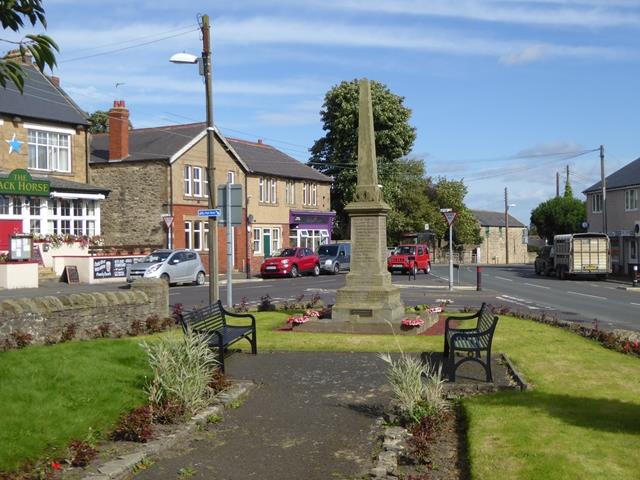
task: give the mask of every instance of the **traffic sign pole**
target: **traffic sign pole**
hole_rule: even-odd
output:
[[[453,254],[452,229],[452,225],[456,217],[457,213],[452,211],[449,207],[448,209],[442,209],[440,210],[443,215],[449,226],[449,291],[453,291]]]
[[[232,281],[233,245],[231,211],[231,184],[229,181],[226,186],[226,210],[225,214],[226,218],[226,226],[227,240],[226,244],[227,250],[227,308],[230,309],[233,307],[232,296]]]

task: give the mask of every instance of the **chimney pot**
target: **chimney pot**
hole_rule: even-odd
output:
[[[125,108],[125,104],[124,100],[114,100],[113,107],[108,113],[109,137],[109,160],[117,160],[125,158],[129,155],[129,111]]]
[[[263,144],[263,140],[262,139],[258,139],[257,143],[261,145]]]
[[[57,76],[51,76],[50,79],[51,82],[54,86],[59,87],[60,87],[60,78]]]

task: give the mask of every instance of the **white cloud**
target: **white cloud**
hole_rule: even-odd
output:
[[[290,126],[311,125],[319,123],[319,113],[322,103],[321,99],[316,101],[306,101],[297,103],[289,106],[283,110],[275,112],[259,112],[256,116],[256,121],[260,124],[272,126]]]

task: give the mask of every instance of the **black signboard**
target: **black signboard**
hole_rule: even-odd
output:
[[[38,265],[44,266],[44,263],[40,249],[40,245],[36,244],[34,246],[33,244],[32,255],[32,260],[37,261]]]
[[[94,258],[93,273],[94,279],[115,278],[126,278],[126,270],[127,266],[133,264],[138,257],[119,257],[117,258]]]
[[[76,266],[67,265],[66,267],[65,265],[65,274],[66,280],[68,284],[75,284],[80,283],[78,271]]]

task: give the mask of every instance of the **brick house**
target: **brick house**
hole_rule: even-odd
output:
[[[26,75],[23,95],[12,83],[0,89],[0,212],[0,250],[7,250],[9,236],[13,233],[27,233],[39,235],[53,234],[60,235],[92,236],[101,234],[101,203],[109,193],[108,189],[90,185],[88,181],[87,147],[88,143],[87,116],[60,87],[59,78],[43,75],[38,69],[28,63],[23,65]],[[35,191],[35,184],[42,184],[41,191]]]
[[[639,242],[640,234],[640,214],[638,196],[640,189],[640,157],[606,177],[606,232],[609,236],[611,241],[612,269],[617,273],[628,273],[632,271],[633,266],[640,264]],[[601,182],[597,182],[582,192],[587,196],[587,212],[588,232],[604,232],[603,203]]]
[[[129,129],[129,113],[123,101],[116,101],[109,113],[109,133],[94,135],[91,144],[90,175],[93,183],[111,189],[112,193],[103,208],[105,243],[116,244],[159,244],[175,248],[190,248],[201,252],[204,264],[208,266],[208,223],[206,217],[198,217],[198,210],[208,208],[206,124],[200,123],[141,129]],[[329,210],[329,188],[332,180],[268,145],[227,138],[215,128],[214,143],[215,184],[220,185],[228,182],[243,185],[242,225],[233,228],[233,271],[256,271],[265,256],[277,249],[289,245],[290,232],[300,226],[291,218],[297,207],[302,214],[317,214],[326,231],[330,234],[333,215]],[[219,226],[217,247],[220,273],[226,273],[226,227]]]
[[[504,212],[497,212],[478,210],[470,210],[480,225],[480,235],[483,240],[480,246],[476,247],[476,255],[477,263],[490,264],[502,264],[506,263],[506,244],[505,219]],[[526,243],[528,232],[526,226],[519,221],[514,216],[509,215],[508,235],[509,249],[509,263],[528,263],[527,243]]]

